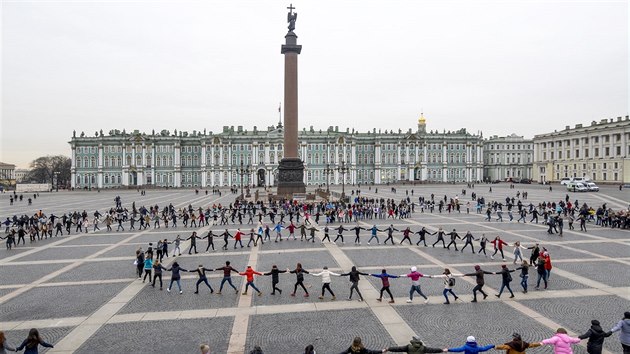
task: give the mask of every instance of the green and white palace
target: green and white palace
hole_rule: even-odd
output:
[[[242,177],[244,186],[272,186],[276,184],[278,165],[283,156],[283,127],[279,124],[260,131],[256,126],[251,130],[225,126],[220,133],[170,131],[148,132],[111,130],[107,135],[101,131],[91,136],[73,134],[70,142],[72,153],[72,188],[112,188],[134,186],[175,187],[189,187],[240,186]],[[472,134],[463,129],[453,132],[426,131],[426,119],[421,114],[417,131],[376,131],[359,132],[354,130],[339,131],[338,127],[330,127],[326,130],[303,129],[299,132],[300,156],[305,165],[304,182],[309,185],[341,184],[344,177],[346,184],[382,184],[399,181],[452,182],[473,182],[483,180],[483,140],[481,134]]]

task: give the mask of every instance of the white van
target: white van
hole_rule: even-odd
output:
[[[588,188],[582,183],[573,181],[567,184],[567,189],[568,191],[579,192],[587,192],[588,190]]]
[[[599,191],[599,187],[594,183],[592,182],[588,182],[587,181],[586,186],[590,192],[591,191],[597,192]]]
[[[587,177],[575,177],[570,181],[575,182],[585,183],[590,181],[591,180]]]
[[[567,177],[560,179],[560,184],[563,185],[567,185],[570,181],[571,183],[571,178]]]

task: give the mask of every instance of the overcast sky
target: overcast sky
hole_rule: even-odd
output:
[[[292,0],[298,14],[295,33],[303,47],[299,60],[299,127],[323,129],[335,124],[341,129],[416,129],[419,113],[424,110],[428,130],[481,130],[484,136],[518,134],[527,137],[572,125],[628,114],[628,1],[388,1]],[[2,105],[0,161],[24,167],[39,155],[71,153],[68,143],[73,130],[91,135],[98,130],[122,129],[149,132],[165,129],[221,131],[223,125],[265,128],[278,122],[278,105],[283,97],[283,57],[279,51],[287,31],[286,14],[289,1],[37,1],[2,1]]]

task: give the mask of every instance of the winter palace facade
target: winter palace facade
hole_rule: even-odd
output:
[[[89,137],[82,133],[78,136],[74,133],[70,142],[72,153],[72,188],[109,188],[135,186],[176,187],[190,187],[239,186],[242,178],[245,186],[272,186],[276,184],[278,164],[283,155],[283,127],[279,124],[265,130],[224,127],[221,133],[163,131],[147,133],[136,131],[130,133],[113,130],[106,134],[101,131]],[[371,131],[359,133],[353,130],[340,131],[336,126],[324,130],[304,129],[299,132],[300,154],[305,166],[304,182],[309,185],[325,185],[327,177],[330,184],[341,184],[343,177],[346,184],[381,184],[398,181],[467,182],[483,180],[483,140],[481,135],[471,134],[464,129],[454,132],[426,132],[426,119],[421,115],[417,131]]]

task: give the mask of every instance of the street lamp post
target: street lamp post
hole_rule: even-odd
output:
[[[242,160],[241,160],[240,164],[240,168],[237,168],[237,172],[240,176],[240,180],[241,190],[240,199],[243,199],[244,194],[243,193],[243,177],[244,175],[248,175],[250,172],[250,167],[248,166],[244,166],[244,164]]]
[[[327,194],[328,192],[329,194],[329,178],[334,172],[334,170],[330,168],[330,164],[326,164],[326,168],[323,171],[323,172],[326,177]]]
[[[54,173],[56,189],[56,192],[58,192],[59,176],[60,172],[59,171],[55,171]]]
[[[338,167],[338,171],[342,176],[342,191],[341,198],[344,199],[345,199],[345,174],[347,174],[349,169],[348,168],[345,163],[345,161],[341,161],[341,166]]]

